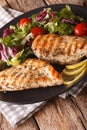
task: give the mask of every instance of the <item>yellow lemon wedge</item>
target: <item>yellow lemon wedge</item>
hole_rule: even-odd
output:
[[[82,69],[84,70],[77,75],[76,76],[72,76],[73,79],[71,80],[64,80],[64,85],[69,86],[70,86],[77,82],[84,76],[86,72],[86,68],[84,69]]]
[[[70,76],[79,74],[79,73],[85,69],[86,69],[86,64],[82,65],[82,66],[71,70],[66,68],[63,70],[63,74]]]
[[[83,65],[84,64],[86,64],[87,66],[87,59],[85,60],[84,60],[76,64],[72,65],[67,65],[66,68],[69,69],[74,69],[79,67]]]

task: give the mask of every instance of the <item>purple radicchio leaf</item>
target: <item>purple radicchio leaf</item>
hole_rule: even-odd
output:
[[[78,23],[74,21],[76,20],[73,20],[64,18],[60,21],[67,23],[71,23],[69,24],[75,25]]]
[[[42,19],[46,16],[47,12],[46,10],[43,10],[40,14],[36,16],[36,20],[39,21],[44,20]]]
[[[12,29],[7,28],[3,30],[3,34],[2,37],[4,38],[13,33],[15,31]]]

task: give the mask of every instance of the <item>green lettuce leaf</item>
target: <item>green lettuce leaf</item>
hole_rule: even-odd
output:
[[[66,4],[65,8],[61,9],[58,13],[58,15],[60,19],[63,18],[74,19],[75,18],[75,14],[74,14],[68,4],[67,6]]]
[[[8,66],[12,66],[17,65],[25,61],[29,56],[33,54],[32,50],[28,47],[25,49],[23,49],[14,56],[13,58],[11,57],[8,59],[7,64]]]
[[[66,23],[60,23],[58,26],[58,33],[61,35],[68,35],[73,33],[74,26],[70,24]]]
[[[58,32],[58,20],[59,20],[57,16],[56,15],[52,21],[47,23],[47,24],[44,25],[44,28],[50,33],[54,33]]]
[[[15,25],[14,29],[14,33],[11,34],[4,38],[0,38],[1,43],[2,43],[6,46],[12,48],[14,46],[20,46],[21,45],[21,41],[22,41],[24,37],[25,39],[25,37],[29,32],[31,28],[31,27],[30,23],[26,28],[26,26],[22,26],[21,28],[17,26],[17,28]],[[12,28],[12,27],[11,26],[11,28]]]

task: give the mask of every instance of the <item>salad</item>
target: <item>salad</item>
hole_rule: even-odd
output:
[[[64,8],[57,12],[58,11],[54,11],[50,8],[46,8],[39,12],[40,13],[35,14],[28,18],[24,18],[20,19],[15,26],[11,25],[7,28],[3,30],[3,33],[1,38],[0,39],[0,70],[2,70],[8,67],[20,64],[21,63],[27,59],[29,57],[33,55],[33,51],[31,50],[31,46],[32,42],[38,35],[42,34],[55,33],[59,35],[72,35],[83,36],[87,36],[87,20],[81,17],[77,16],[72,12],[71,8],[67,5]]]

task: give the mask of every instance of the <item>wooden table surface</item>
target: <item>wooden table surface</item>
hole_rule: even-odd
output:
[[[17,127],[18,128],[13,129],[10,125],[6,120],[2,114],[0,114],[0,130],[87,130],[87,87],[85,87],[81,93],[75,98],[71,96],[70,96],[66,99],[62,99],[58,97],[54,99],[53,99],[47,103],[46,104],[45,106],[36,113],[29,119],[23,124],[22,125]],[[80,5],[86,6],[87,4],[87,0],[0,0],[0,5],[7,8],[8,7],[18,10],[23,11],[25,12],[35,8],[40,7],[46,5],[53,4],[68,3]]]

